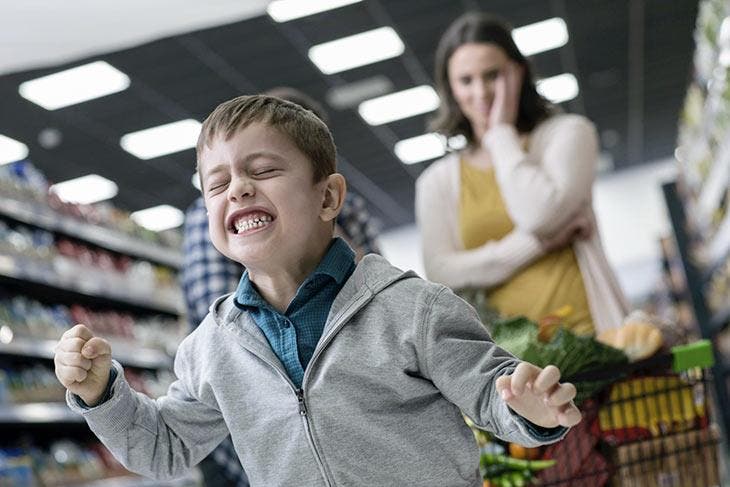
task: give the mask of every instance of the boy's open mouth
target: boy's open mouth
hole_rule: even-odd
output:
[[[269,214],[259,211],[255,212],[246,212],[245,214],[235,215],[229,220],[229,230],[235,234],[242,234],[251,230],[264,227],[270,224],[275,218]]]

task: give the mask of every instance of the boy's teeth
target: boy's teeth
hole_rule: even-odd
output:
[[[237,219],[234,224],[237,234],[248,230],[254,228],[262,227],[273,220],[271,217],[267,215],[246,219]]]

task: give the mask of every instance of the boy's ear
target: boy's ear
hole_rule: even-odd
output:
[[[320,215],[323,221],[333,221],[340,212],[344,202],[346,191],[346,182],[344,177],[338,173],[333,173],[326,178],[325,183],[324,195]]]

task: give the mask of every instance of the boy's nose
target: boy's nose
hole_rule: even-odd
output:
[[[255,188],[251,180],[247,178],[235,178],[231,183],[229,187],[229,192],[228,196],[231,201],[237,201],[241,199],[255,195]]]

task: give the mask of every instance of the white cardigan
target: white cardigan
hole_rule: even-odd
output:
[[[575,240],[573,247],[582,276],[596,332],[621,325],[628,311],[628,304],[606,259],[597,230],[591,204],[598,152],[597,136],[593,124],[582,116],[563,114],[551,117],[537,126],[530,136],[528,152],[524,151],[516,131],[512,125],[502,125],[489,129],[482,142],[490,153],[501,193],[515,229],[503,238],[469,250],[464,249],[458,222],[460,194],[460,153],[451,154],[434,163],[420,175],[416,184],[416,219],[420,229],[425,272],[429,279],[456,289],[467,287],[493,287],[507,280],[518,270],[541,256],[543,252],[537,235],[550,235],[566,223],[578,210],[583,209],[594,219],[594,232],[589,240]]]

